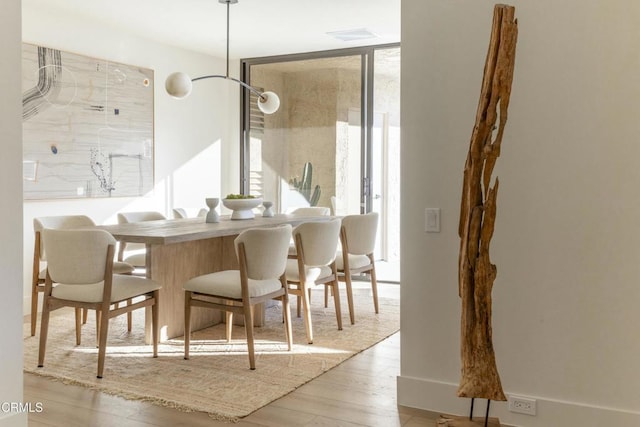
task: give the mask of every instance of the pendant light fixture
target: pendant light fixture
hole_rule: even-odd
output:
[[[217,0],[222,4],[226,4],[227,8],[227,24],[226,29],[227,33],[226,42],[226,75],[207,75],[191,79],[185,72],[176,72],[169,75],[165,82],[165,88],[168,94],[176,98],[183,98],[189,95],[192,89],[192,82],[205,79],[214,78],[222,78],[227,80],[231,80],[239,84],[257,96],[257,107],[265,114],[272,114],[276,112],[280,105],[279,97],[272,91],[262,92],[240,80],[229,76],[229,13],[230,5],[238,2],[238,0]]]

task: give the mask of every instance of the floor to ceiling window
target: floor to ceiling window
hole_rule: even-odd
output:
[[[278,212],[287,212],[302,206],[327,206],[336,216],[377,211],[380,218],[376,256],[380,261],[380,276],[382,280],[399,281],[399,240],[400,68],[400,48],[397,44],[308,54],[242,60],[243,78],[255,87],[277,92],[281,101],[280,109],[273,115],[263,115],[255,106],[255,97],[245,91],[243,100],[242,167],[241,187],[246,194],[258,194],[271,201]]]

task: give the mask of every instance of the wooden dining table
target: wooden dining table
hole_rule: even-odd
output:
[[[238,268],[238,264],[233,241],[241,232],[250,228],[271,227],[283,224],[297,225],[309,221],[324,221],[332,218],[327,216],[298,216],[281,214],[268,218],[257,216],[253,219],[231,220],[229,216],[221,216],[219,223],[206,223],[204,218],[173,219],[98,226],[98,228],[108,231],[120,242],[133,242],[146,244],[146,276],[161,284],[159,303],[160,340],[182,336],[184,332],[184,292],[182,286],[188,280],[197,276],[218,271]],[[224,318],[219,311],[193,307],[191,320],[192,330],[198,330],[221,322]],[[151,342],[151,317],[148,309],[146,316],[146,341]],[[264,318],[264,310],[257,309],[255,315],[254,325],[260,326]]]

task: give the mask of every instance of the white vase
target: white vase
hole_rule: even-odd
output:
[[[219,198],[206,198],[205,200],[206,204],[209,208],[209,210],[206,216],[205,221],[207,223],[218,223],[219,221],[219,215],[216,210],[217,205],[218,206],[219,202]]]
[[[269,201],[265,201],[264,203],[263,201],[264,210],[262,216],[265,217],[273,217],[274,215],[273,206],[273,202]]]

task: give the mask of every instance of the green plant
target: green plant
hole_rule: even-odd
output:
[[[252,199],[256,197],[252,195],[234,194],[228,194],[226,197],[226,199]]]
[[[299,192],[303,195],[308,202],[309,202],[310,206],[316,206],[320,197],[321,191],[320,186],[316,185],[313,190],[313,193],[311,190],[312,184],[312,180],[313,168],[311,162],[306,162],[303,168],[302,178],[299,180],[295,177],[290,180],[290,184]]]

